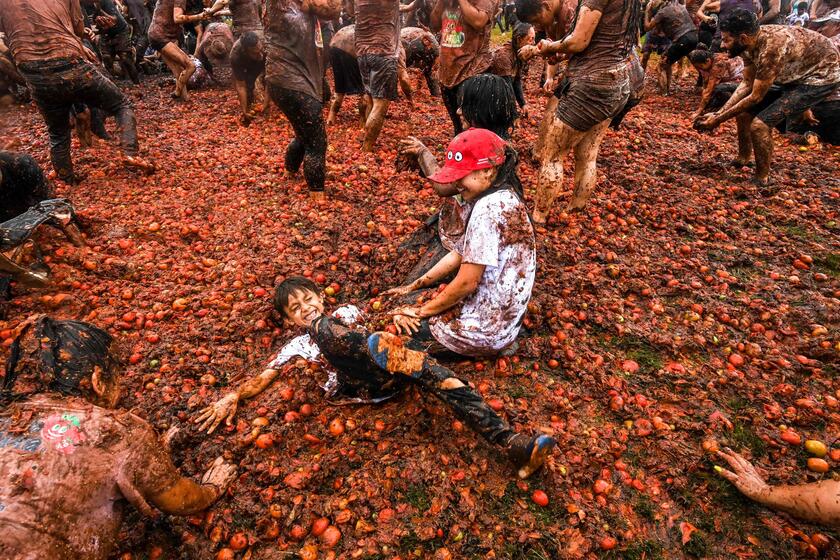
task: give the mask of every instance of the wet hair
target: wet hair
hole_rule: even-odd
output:
[[[241,35],[240,40],[242,46],[248,49],[254,48],[258,45],[259,41],[259,35],[253,31],[249,31]]]
[[[291,296],[296,292],[304,292],[309,291],[318,294],[319,290],[315,283],[310,279],[300,276],[292,276],[284,280],[277,285],[274,292],[273,301],[273,306],[282,318],[288,318],[285,310]]]
[[[704,64],[709,61],[713,59],[714,53],[709,50],[708,46],[702,43],[698,43],[696,48],[688,54],[689,61],[694,64]]]
[[[509,139],[511,130],[518,115],[518,110],[512,85],[510,80],[493,74],[480,74],[464,81],[458,92],[458,102],[463,116],[472,127],[488,129],[504,139]]]
[[[119,361],[112,354],[113,337],[103,330],[88,323],[69,320],[65,321],[55,320],[47,316],[40,316],[30,324],[26,325],[12,343],[0,392],[0,403],[14,400],[32,392],[31,390],[20,394],[14,392],[14,385],[22,373],[27,384],[34,387],[34,392],[55,391],[67,395],[81,396],[84,392],[82,381],[90,378],[98,368],[103,379],[113,379]],[[22,348],[26,336],[31,336],[31,344]],[[25,357],[26,366],[20,369],[21,361]]]
[[[224,58],[229,52],[228,48],[224,41],[217,39],[211,42],[206,51],[207,56],[212,58],[219,59]]]
[[[739,35],[743,34],[750,35],[755,35],[759,30],[760,26],[758,18],[755,13],[741,8],[734,10],[725,18],[720,22],[720,31],[728,33],[732,35]]]
[[[521,21],[528,22],[532,21],[542,9],[542,0],[515,0],[515,10],[517,18]]]
[[[512,31],[511,42],[515,52],[516,53],[520,47],[521,49],[520,43],[529,33],[533,26],[528,23],[520,21],[516,23]],[[517,59],[518,62],[518,56]]]

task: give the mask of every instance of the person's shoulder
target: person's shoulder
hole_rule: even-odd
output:
[[[509,189],[502,189],[483,197],[475,202],[472,212],[473,216],[488,214],[498,215],[512,208],[523,205],[516,195]]]

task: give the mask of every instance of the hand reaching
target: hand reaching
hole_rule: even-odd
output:
[[[717,455],[726,461],[732,469],[732,471],[716,466],[715,469],[721,476],[732,482],[741,493],[750,498],[757,501],[761,501],[761,497],[767,494],[770,488],[752,464],[740,455],[729,448],[717,452]]]
[[[235,478],[237,471],[234,465],[224,462],[223,457],[218,456],[203,476],[201,480],[201,485],[212,485],[217,491],[219,496],[224,493],[227,488]]]
[[[237,409],[239,397],[238,393],[233,392],[228,394],[210,406],[203,409],[194,421],[197,424],[202,423],[198,430],[202,431],[206,429],[208,434],[212,434],[224,419],[226,426],[230,426]]]
[[[403,154],[418,156],[427,148],[420,140],[413,136],[408,136],[408,137],[399,141],[399,152]]]

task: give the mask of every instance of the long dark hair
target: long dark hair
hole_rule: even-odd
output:
[[[518,109],[512,85],[508,79],[491,74],[479,74],[464,81],[458,92],[458,102],[463,116],[471,127],[487,129],[493,132],[505,140],[509,140],[511,131],[518,116]]]

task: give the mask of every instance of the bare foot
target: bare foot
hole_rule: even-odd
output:
[[[314,201],[318,201],[325,200],[326,196],[324,192],[322,191],[310,191],[310,199]]]
[[[129,167],[138,169],[150,175],[156,171],[156,168],[154,164],[137,156],[125,156],[123,161],[126,166]]]

